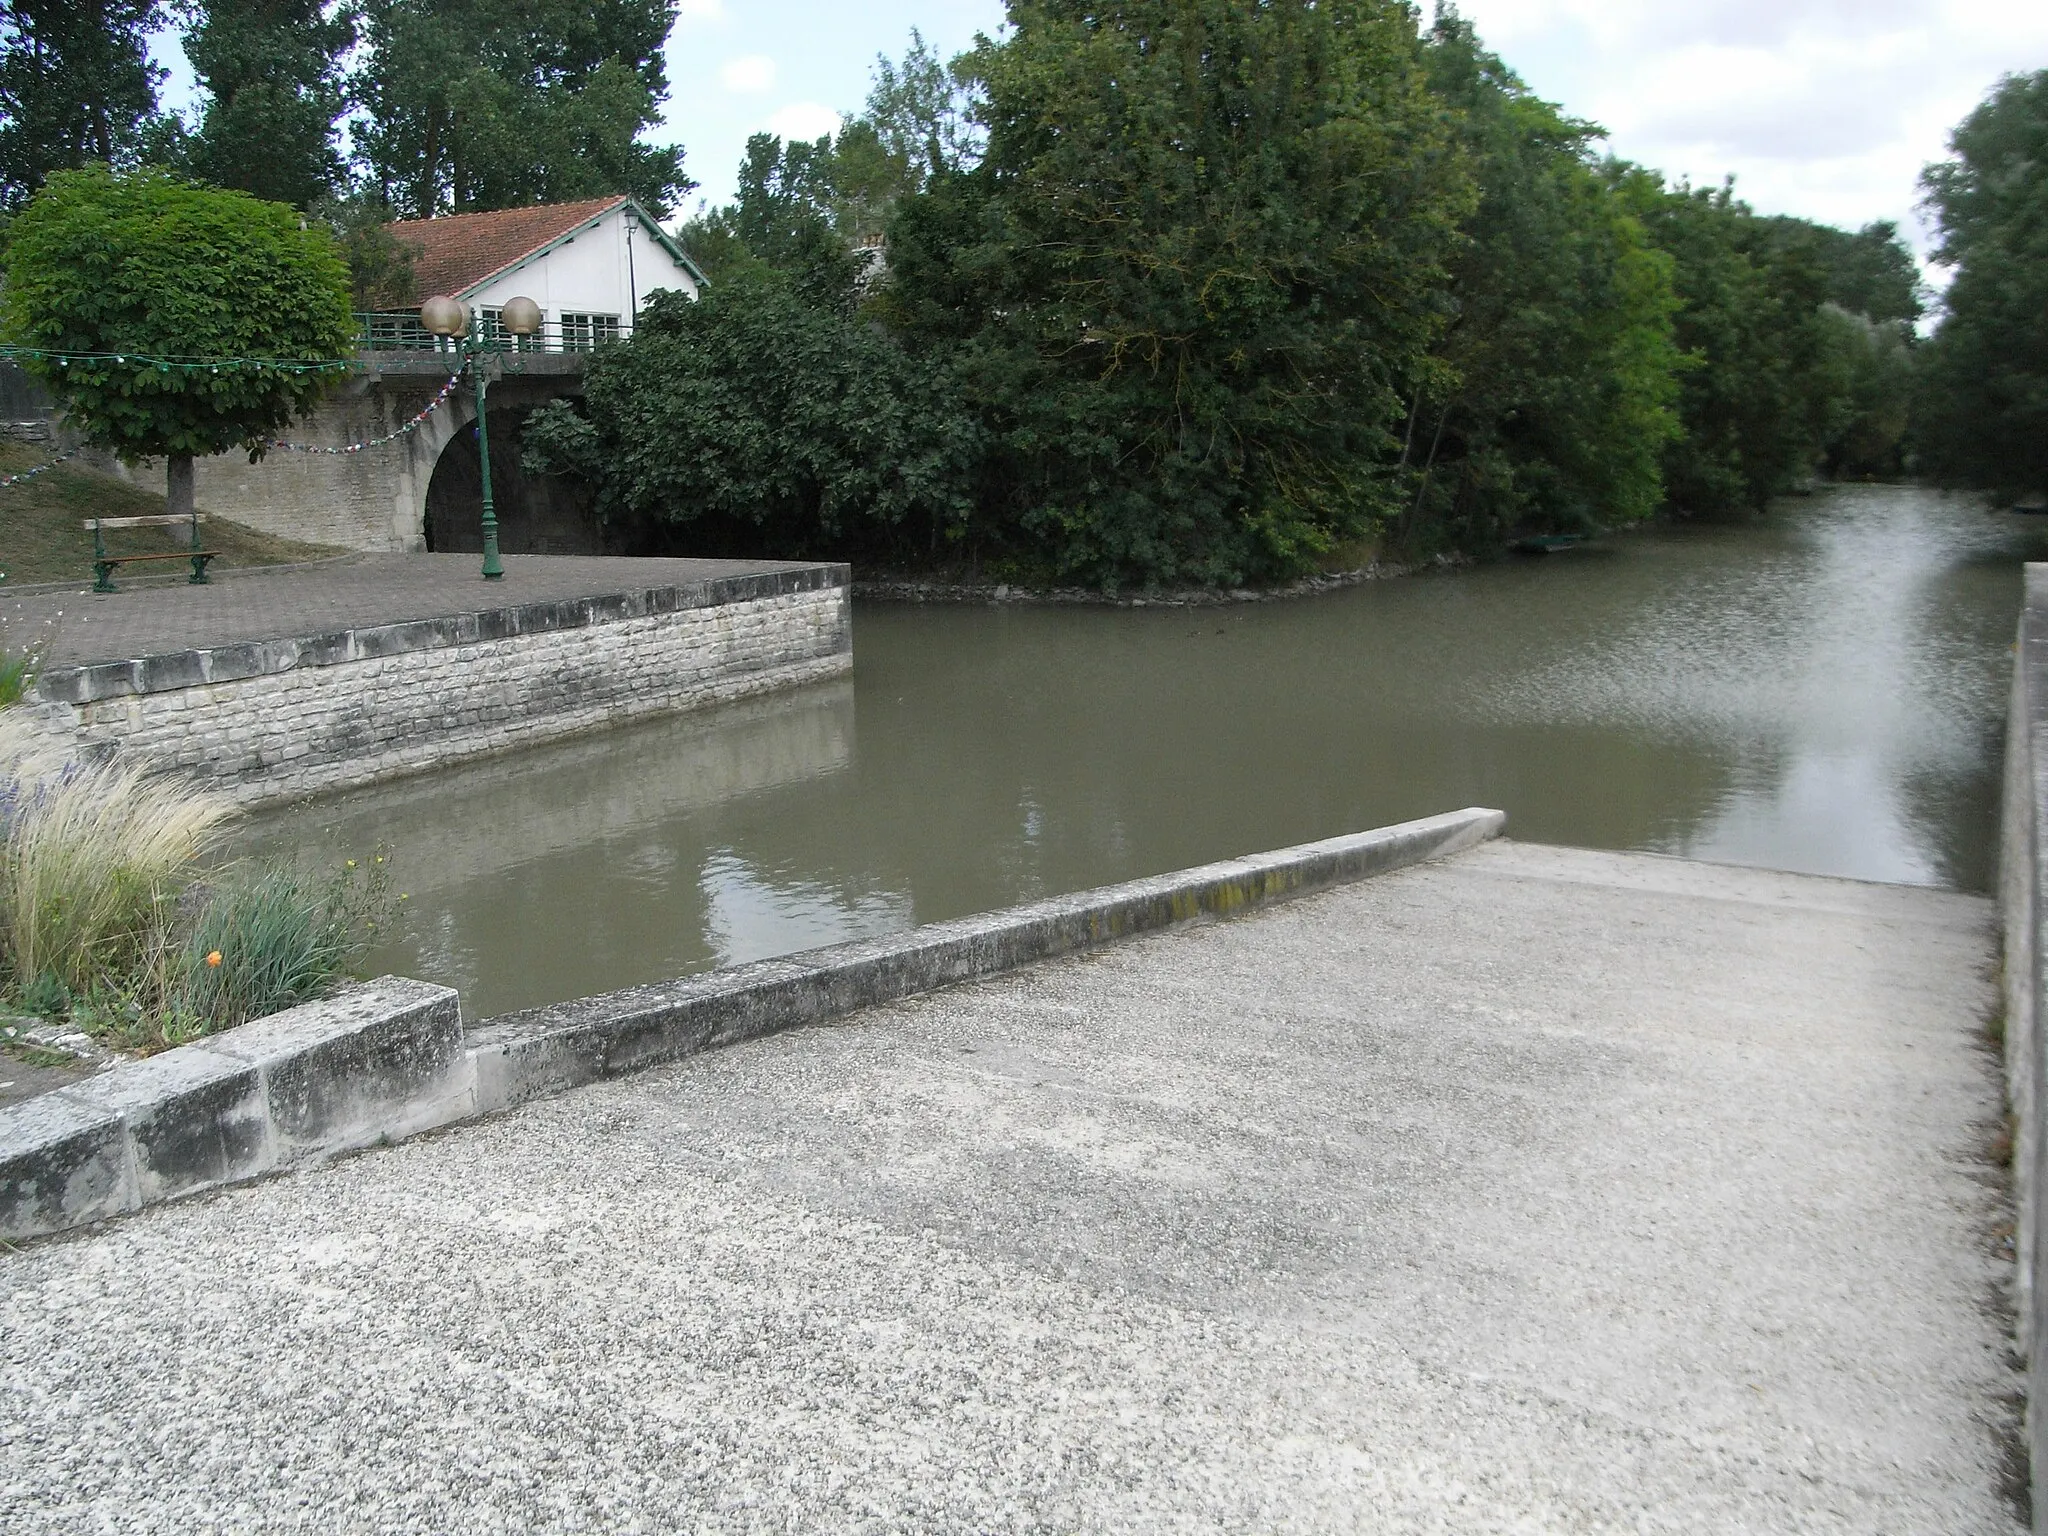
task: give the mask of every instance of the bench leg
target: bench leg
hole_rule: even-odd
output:
[[[193,572],[187,584],[209,584],[210,580],[206,572],[206,566],[214,556],[210,554],[192,556]]]
[[[109,594],[119,591],[112,581],[112,574],[116,567],[113,561],[95,561],[96,580],[92,590],[96,593]]]

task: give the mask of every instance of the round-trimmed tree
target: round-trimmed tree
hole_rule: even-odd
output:
[[[0,295],[0,340],[25,350],[17,359],[59,399],[86,440],[131,461],[166,458],[169,511],[182,515],[192,511],[192,459],[240,448],[259,459],[272,433],[309,411],[342,371],[355,342],[346,265],[330,232],[285,205],[193,184],[158,169],[125,172],[94,166],[52,175],[7,230],[5,290]]]

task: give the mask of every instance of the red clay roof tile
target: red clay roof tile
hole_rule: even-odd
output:
[[[500,270],[599,215],[627,201],[622,195],[574,202],[532,206],[480,213],[451,215],[389,224],[386,229],[401,241],[416,247],[413,263],[414,289],[410,302],[415,305],[434,295],[456,296]]]

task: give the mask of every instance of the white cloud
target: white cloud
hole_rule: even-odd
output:
[[[1792,213],[1850,226],[1885,217],[1916,234],[1917,179],[1923,165],[1944,155],[1947,134],[2003,74],[2048,67],[2048,8],[2030,0],[1729,0],[1461,0],[1483,39],[1542,94],[1607,128],[1615,153],[1695,182],[1715,184],[1733,173],[1739,194],[1763,211]]]
[[[800,102],[783,107],[769,117],[765,125],[766,130],[788,141],[810,141],[839,132],[843,120],[838,112],[815,102]]]
[[[776,77],[776,65],[773,59],[764,55],[754,54],[734,58],[720,68],[720,79],[726,90],[736,93],[755,93],[764,92],[772,88]]]

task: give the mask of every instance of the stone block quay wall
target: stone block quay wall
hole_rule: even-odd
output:
[[[533,603],[491,611],[52,670],[38,681],[34,713],[42,727],[86,750],[114,750],[183,772],[247,805],[344,788],[653,715],[702,707],[845,674],[852,666],[849,570],[841,564],[733,576],[642,592]]]
[[[2044,1008],[2048,1002],[2048,837],[2048,565],[2034,564],[2026,568],[2026,595],[2019,626],[2008,724],[1999,890],[2003,930],[2004,1043],[2008,1096],[2013,1128],[2012,1169],[2017,1206],[2018,1344],[2026,1366],[2026,1440],[2030,1458],[2034,1532],[2048,1536],[2048,1283],[2048,1209],[2048,1138],[2043,1135],[2044,1107],[2048,1107],[2048,1051],[2044,1051]]]

